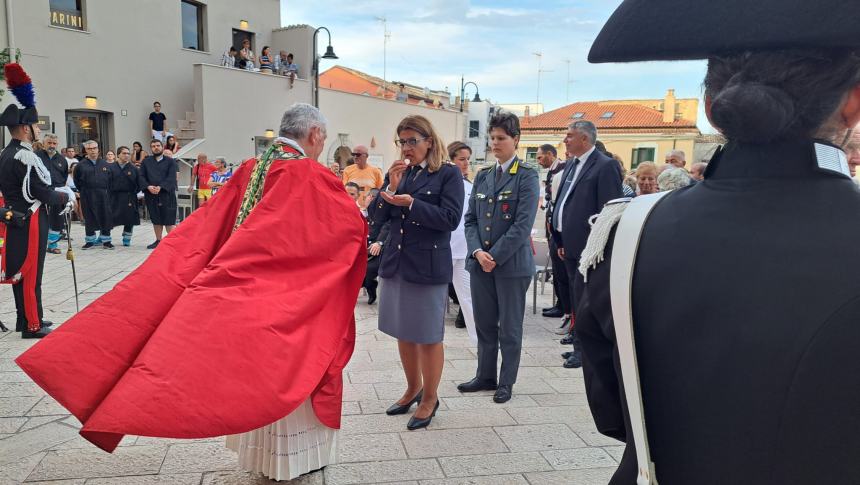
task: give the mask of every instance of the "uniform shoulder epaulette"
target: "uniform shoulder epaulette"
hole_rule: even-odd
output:
[[[600,213],[591,217],[589,221],[591,228],[589,236],[585,247],[580,258],[579,272],[583,275],[585,281],[587,282],[588,276],[588,271],[596,268],[605,258],[605,250],[610,234],[612,230],[620,220],[625,210],[633,198],[625,197],[612,200],[606,203]]]
[[[533,170],[538,170],[538,165],[533,162],[522,160],[521,160],[519,164],[519,166],[523,168],[527,168]]]

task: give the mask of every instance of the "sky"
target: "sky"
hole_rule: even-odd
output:
[[[448,89],[452,94],[459,95],[461,75],[479,86],[481,99],[488,98],[496,103],[543,103],[547,111],[577,101],[619,99],[662,98],[671,87],[679,98],[701,97],[705,61],[633,63],[625,64],[588,64],[587,55],[594,38],[621,0],[431,0],[423,2],[394,2],[390,0],[281,0],[282,25],[305,24],[328,27],[332,34],[332,44],[339,60],[321,60],[321,71],[339,64],[394,81],[402,81],[435,89]],[[390,36],[385,57],[383,53],[384,25],[376,17],[385,17]],[[703,132],[713,132],[700,109],[699,126]],[[642,36],[650,29],[668,28],[672,26],[643,26]],[[470,85],[465,92],[468,98],[474,97],[474,87]],[[539,58],[534,54],[540,52],[540,91],[538,99]],[[325,36],[321,32],[320,51],[325,49]]]

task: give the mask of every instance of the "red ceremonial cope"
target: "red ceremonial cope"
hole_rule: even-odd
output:
[[[366,267],[366,228],[361,216],[339,180],[326,168],[311,159],[274,160],[267,176],[262,198],[239,229],[232,231],[255,160],[246,161],[217,195],[181,223],[138,269],[15,361],[28,375],[83,423],[82,436],[108,452],[114,450],[124,434],[178,438],[201,438],[243,433],[282,419],[310,397],[317,417],[327,427],[340,428],[343,369],[351,357],[355,339],[354,307]]]

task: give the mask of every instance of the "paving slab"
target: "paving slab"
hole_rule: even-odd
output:
[[[511,451],[533,451],[563,449],[583,447],[587,444],[565,425],[549,424],[542,425],[524,425],[493,428]]]
[[[557,485],[561,484],[584,485],[606,485],[613,475],[615,468],[609,468],[589,469],[548,472],[526,473],[525,476],[531,485]]]
[[[505,452],[509,450],[492,428],[481,428],[457,429],[422,431],[401,433],[401,437],[410,458],[422,458],[480,454]]]
[[[344,464],[332,465],[324,469],[325,485],[348,485],[378,483],[389,483],[393,482],[402,483],[411,480],[433,479],[444,478],[444,474],[436,460],[431,459],[409,460]]]
[[[447,477],[472,477],[486,475],[499,475],[529,472],[550,471],[554,469],[540,453],[535,452],[527,453],[503,453],[446,457],[439,458],[439,462]]]
[[[615,461],[605,450],[598,448],[579,448],[574,449],[547,451],[541,453],[553,468],[557,470],[568,470],[588,468],[595,468],[612,467],[616,465]]]
[[[124,476],[149,475],[158,473],[166,451],[165,447],[120,447],[110,454],[98,449],[77,449],[50,451],[41,461],[28,478],[32,480],[50,480],[80,478],[92,478]]]
[[[184,444],[176,444],[170,445],[159,472],[165,474],[175,474],[191,472],[199,472],[229,470],[235,470],[237,466],[237,453],[227,449],[223,440],[213,442],[204,442]],[[139,448],[135,446],[129,448]]]
[[[338,444],[338,462],[343,463],[376,461],[407,460],[407,455],[398,433],[388,433],[386,434],[348,435],[342,436]]]
[[[0,467],[13,463],[34,454],[45,451],[52,447],[78,437],[78,430],[58,423],[53,423],[16,434],[0,441]],[[63,478],[77,478],[75,477],[59,477]]]

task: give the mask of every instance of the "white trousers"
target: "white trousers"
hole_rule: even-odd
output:
[[[469,337],[473,345],[477,345],[478,342],[471,295],[470,284],[470,275],[466,268],[466,259],[453,259],[453,275],[452,282],[463,313],[466,326]]]

